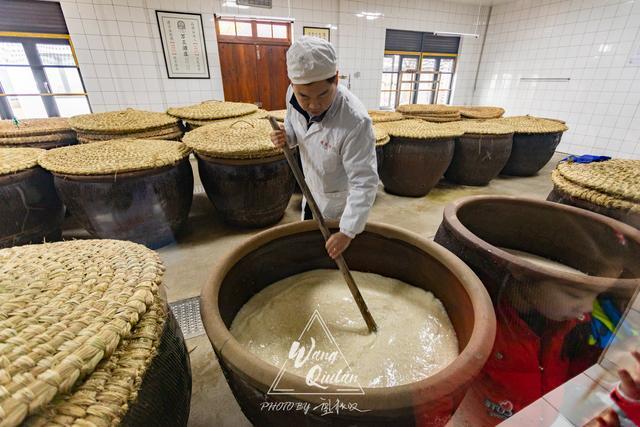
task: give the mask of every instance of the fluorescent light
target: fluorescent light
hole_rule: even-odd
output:
[[[364,11],[354,15],[361,18],[364,17],[368,20],[374,20],[384,16],[383,15],[383,14],[379,12],[364,12]]]
[[[241,9],[248,9],[249,7],[250,6],[242,5],[238,5],[235,0],[225,0],[222,5],[224,7],[233,7]]]
[[[374,16],[366,16],[366,19],[369,20],[374,20],[379,18],[375,16]]]
[[[435,32],[434,34],[437,36],[449,36],[466,37],[470,37],[479,38],[479,34],[469,33],[446,32]]]

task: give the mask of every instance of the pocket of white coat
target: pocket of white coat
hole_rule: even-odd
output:
[[[325,152],[323,158],[322,163],[323,171],[330,173],[336,170],[338,165],[339,159],[337,154],[330,151],[329,152]]]
[[[337,191],[339,192],[324,193],[323,196],[323,206],[324,204],[323,214],[327,219],[331,219],[336,220],[340,218],[343,212],[346,205],[346,200],[348,196],[348,191]]]

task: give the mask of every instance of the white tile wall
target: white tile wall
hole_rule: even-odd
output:
[[[508,114],[530,114],[565,119],[571,129],[563,136],[559,150],[577,154],[595,154],[626,158],[640,158],[640,66],[633,66],[628,63],[631,53],[640,50],[640,0],[521,0],[493,7],[484,53],[480,69],[478,88],[473,99],[476,103],[505,106]],[[521,77],[550,77],[571,78],[564,82],[522,82]]]
[[[274,0],[273,9],[224,7],[221,0],[61,0],[63,10],[76,51],[93,110],[97,112],[129,107],[162,111],[171,105],[194,103],[207,99],[223,99],[223,93],[219,60],[213,20],[213,13],[260,15],[264,16],[293,17],[295,21],[293,28],[294,39],[302,35],[303,26],[335,26],[338,30],[331,30],[331,39],[338,50],[341,74],[351,75],[351,88],[369,108],[378,108],[385,28],[431,31],[475,32],[479,10],[477,6],[427,0],[402,0],[397,3],[383,1],[331,0]],[[202,13],[211,77],[207,80],[183,80],[167,78],[156,18],[155,9]],[[453,103],[470,104],[481,39],[465,38],[462,43]],[[354,14],[362,11],[383,12],[385,17],[371,22],[358,18]],[[480,31],[483,27],[487,10],[480,10]],[[130,87],[138,94],[132,96]]]

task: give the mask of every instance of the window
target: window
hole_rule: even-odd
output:
[[[275,21],[266,21],[250,19],[251,20],[242,19],[224,18],[216,17],[218,39],[225,42],[241,42],[246,41],[275,42],[273,43],[288,42],[290,39],[290,23]]]
[[[69,116],[91,112],[86,93],[68,35],[57,35],[52,38],[0,36],[0,118],[11,119],[41,118],[57,116]]]
[[[455,55],[448,56],[413,53],[400,53],[385,53],[383,60],[383,65],[380,102],[380,109],[393,109],[402,104],[414,103],[431,104],[449,104],[456,59]]]

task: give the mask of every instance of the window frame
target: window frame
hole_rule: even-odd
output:
[[[0,83],[0,119],[15,119],[14,113],[9,103],[9,97],[22,96],[32,96],[41,98],[48,117],[60,117],[60,112],[56,103],[56,97],[70,96],[85,96],[90,113],[92,110],[73,44],[69,35],[59,34],[21,33],[7,32],[0,32],[0,41],[14,43],[21,43],[27,57],[28,65],[1,64],[5,67],[23,67],[28,66],[33,74],[39,93],[24,94],[20,93],[6,93],[4,89]],[[46,75],[45,68],[72,68],[77,70],[83,91],[70,93],[51,92],[51,85]],[[37,44],[57,44],[69,46],[75,65],[44,65],[40,59],[40,55],[37,49]]]
[[[215,15],[215,29],[218,42],[227,43],[257,44],[264,45],[285,45],[289,46],[291,44],[292,30],[291,22],[285,21],[276,21],[267,19],[231,17],[221,16]],[[252,32],[252,36],[225,35],[220,33],[219,21],[247,22],[251,24]],[[287,38],[275,38],[257,37],[257,24],[264,24],[286,26],[287,30]]]

